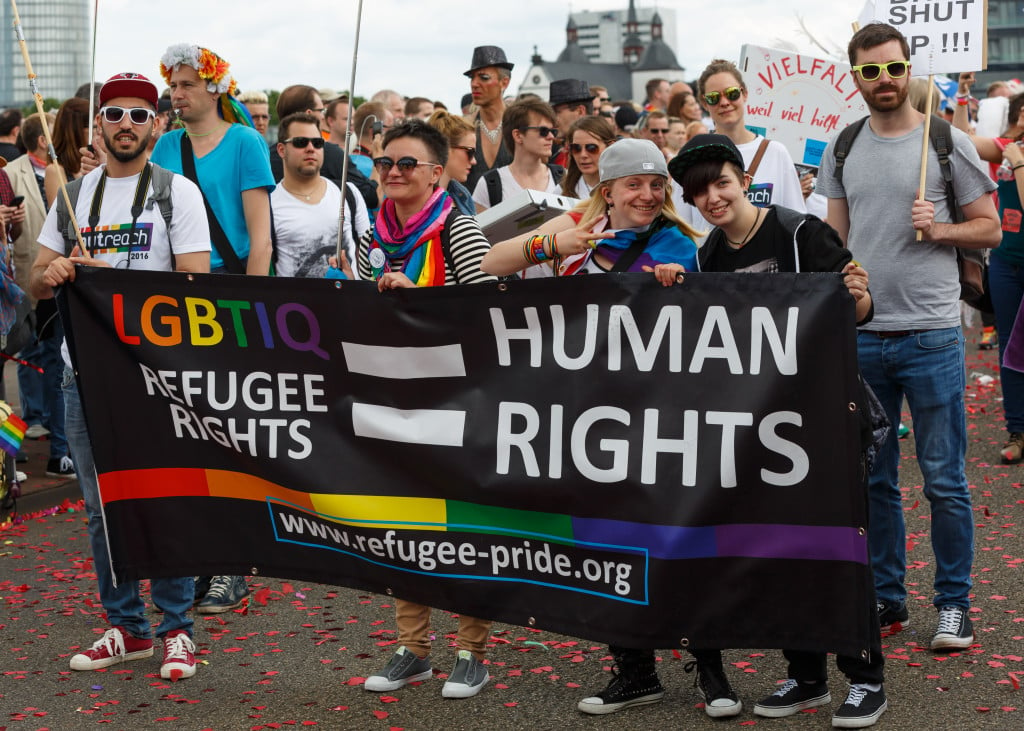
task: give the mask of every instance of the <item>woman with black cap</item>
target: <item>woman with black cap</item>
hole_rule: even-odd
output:
[[[702,272],[842,272],[844,283],[855,301],[856,325],[869,321],[873,313],[867,273],[852,257],[833,228],[815,217],[775,205],[764,208],[755,207],[745,195],[752,178],[746,173],[741,153],[727,136],[713,134],[697,135],[684,146],[668,166],[672,176],[682,187],[683,200],[696,207],[702,216],[714,225],[699,253],[699,265]],[[754,706],[754,714],[765,717],[782,717],[832,702],[828,691],[825,653],[785,650],[789,678],[772,693]],[[837,664],[850,680],[850,693],[845,703],[834,713],[832,726],[840,728],[863,728],[874,724],[887,707],[883,689],[883,658],[877,634],[867,659],[838,655]],[[743,707],[725,677],[720,650],[693,649],[698,671],[698,683],[705,697],[705,712],[712,717],[735,716]],[[871,626],[879,628],[873,597],[864,612],[872,614]]]

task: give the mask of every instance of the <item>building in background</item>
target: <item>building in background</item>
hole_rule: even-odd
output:
[[[677,27],[675,10],[662,8],[635,8],[631,2],[629,8],[621,10],[575,12],[570,14],[570,22],[576,26],[579,47],[591,62],[602,63],[621,63],[623,50],[629,40],[644,47],[651,42],[653,34],[652,25],[657,17],[662,27],[663,39],[670,47],[676,48],[676,31]],[[628,27],[632,11],[637,24],[634,38],[629,38],[631,33]]]
[[[1020,0],[988,0],[988,67],[986,71],[976,74],[978,81],[975,87],[975,93],[983,95],[986,87],[994,81],[1004,81],[1012,79],[1024,79],[1024,3]]]
[[[89,0],[41,0],[43,1],[19,3],[18,10],[25,39],[40,91],[44,98],[64,99],[73,96],[78,87],[89,81],[91,39],[90,10]],[[25,66],[18,41],[13,30],[13,13],[9,2],[0,2],[0,104],[0,108],[28,106],[33,103]]]
[[[662,11],[636,9],[634,0],[630,0],[628,10],[618,11],[571,13],[566,28],[566,46],[555,61],[546,61],[535,51],[519,93],[533,93],[547,99],[550,81],[571,78],[606,87],[612,99],[644,102],[646,81],[655,78],[664,78],[670,81],[683,81],[685,71],[678,63],[672,47],[675,34],[675,11],[664,11],[669,23],[663,22]],[[579,22],[581,17],[588,23],[589,47],[585,45],[584,29]]]

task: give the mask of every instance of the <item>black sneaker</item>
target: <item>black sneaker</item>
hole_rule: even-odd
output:
[[[803,710],[831,703],[831,698],[826,682],[800,682],[793,679],[787,679],[775,692],[755,705],[753,710],[755,715],[772,718],[786,717]]]
[[[880,600],[876,602],[879,619],[880,631],[883,635],[896,633],[910,626],[909,615],[905,602],[895,604]]]
[[[942,606],[939,611],[938,626],[931,642],[931,650],[948,650],[967,649],[973,642],[974,636],[972,626],[966,609],[961,606]]]
[[[705,666],[694,660],[684,665],[684,671],[691,672],[696,665],[697,675],[694,683],[704,698],[705,710],[707,715],[714,718],[729,717],[739,715],[742,711],[742,704],[733,690],[722,668]]]
[[[46,475],[53,477],[57,477],[74,479],[77,477],[73,463],[70,457],[65,456],[58,458],[52,458],[47,461]]]
[[[194,579],[194,598],[193,603],[197,604],[203,600],[209,591],[213,577],[211,576],[196,576]]]
[[[833,728],[866,728],[875,724],[883,713],[887,710],[887,702],[884,691],[881,687],[876,691],[870,691],[862,684],[855,684],[850,686],[848,698],[833,715],[832,724]]]
[[[593,715],[609,714],[633,706],[659,702],[664,697],[664,691],[656,672],[652,670],[645,672],[627,666],[621,669],[612,669],[613,676],[606,688],[595,696],[585,698],[578,703],[577,708],[582,712]]]
[[[420,658],[403,645],[392,656],[388,663],[379,673],[366,678],[364,685],[365,690],[375,692],[393,691],[409,683],[428,680],[433,676],[429,657]]]

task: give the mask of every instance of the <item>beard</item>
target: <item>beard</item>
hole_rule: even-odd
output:
[[[893,83],[889,83],[878,87],[867,93],[862,92],[862,96],[870,109],[880,112],[888,112],[893,111],[901,107],[905,102],[908,96],[909,90],[909,85],[899,86]],[[878,98],[879,94],[895,92],[895,98],[883,101]]]
[[[108,154],[115,158],[118,162],[125,163],[132,162],[147,151],[148,146],[152,133],[152,127],[146,134],[141,137],[132,133],[136,142],[136,147],[126,150],[118,149],[115,138],[124,133],[120,129],[115,136],[108,135],[104,130],[103,137]]]

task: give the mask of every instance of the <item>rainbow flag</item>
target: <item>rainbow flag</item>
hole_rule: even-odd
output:
[[[24,438],[27,425],[22,419],[12,412],[7,404],[0,402],[0,418],[5,418],[0,427],[0,447],[13,457],[19,450]]]

